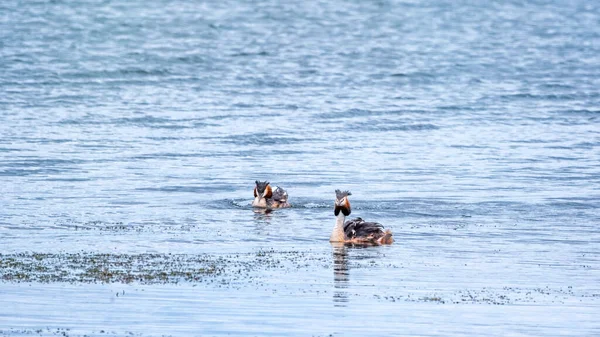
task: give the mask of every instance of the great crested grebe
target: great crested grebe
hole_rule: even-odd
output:
[[[370,244],[374,245],[391,244],[393,241],[392,233],[389,229],[383,230],[383,225],[373,222],[366,222],[359,217],[352,220],[345,221],[345,217],[351,214],[351,207],[347,197],[352,194],[348,191],[336,190],[336,197],[334,209],[334,213],[336,217],[336,223],[330,238],[330,242],[339,242],[359,244]]]
[[[287,202],[288,196],[287,192],[283,189],[277,186],[273,192],[269,182],[265,181],[261,182],[257,180],[255,181],[256,185],[254,189],[254,199],[252,203],[252,207],[267,208],[282,208],[291,207],[291,205]]]

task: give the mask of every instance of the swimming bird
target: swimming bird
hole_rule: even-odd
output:
[[[276,187],[274,191],[272,189],[268,181],[260,181],[256,180],[255,183],[256,185],[254,189],[254,199],[252,203],[252,207],[267,208],[271,209],[274,208],[281,208],[292,207],[288,202],[288,195],[286,191],[280,187]]]
[[[350,215],[351,211],[351,207],[348,198],[352,194],[348,191],[335,190],[336,198],[334,206],[334,214],[336,217],[336,223],[330,238],[330,242],[339,242],[369,245],[391,244],[393,241],[392,232],[388,229],[384,230],[381,224],[373,222],[367,222],[359,217],[352,220],[345,221],[346,216]]]

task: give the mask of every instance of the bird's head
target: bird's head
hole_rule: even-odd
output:
[[[268,181],[265,181],[261,182],[257,180],[255,182],[256,185],[254,191],[254,198],[258,197],[259,199],[266,198],[271,198],[272,196],[272,190],[270,186]]]
[[[336,198],[334,206],[334,214],[337,216],[340,212],[340,211],[346,216],[350,215],[351,211],[351,206],[348,197],[352,194],[348,191],[340,191],[339,189],[335,191],[336,195]]]

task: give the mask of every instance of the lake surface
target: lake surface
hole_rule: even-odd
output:
[[[466,1],[318,1],[314,2],[242,1],[3,1],[0,11],[0,335],[172,336],[331,336],[399,335],[414,336],[600,335],[600,5],[591,1],[472,2]],[[383,224],[394,232],[395,245],[369,248],[332,246],[328,241],[333,224],[334,189],[351,190],[352,215]],[[288,189],[293,207],[265,214],[251,210],[252,189],[257,178]]]

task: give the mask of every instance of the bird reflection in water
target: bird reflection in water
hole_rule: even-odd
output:
[[[253,212],[255,213],[255,218],[258,219],[270,219],[270,214],[272,213],[272,209],[262,208],[253,208]]]
[[[271,226],[270,225],[272,218],[271,216],[272,210],[269,209],[253,208],[254,216],[254,227],[257,234],[262,235],[268,235],[268,231]]]
[[[333,301],[335,307],[345,307],[348,300],[348,291],[347,291],[349,280],[348,255],[347,247],[342,243],[331,243],[332,247],[333,261],[334,283]]]

